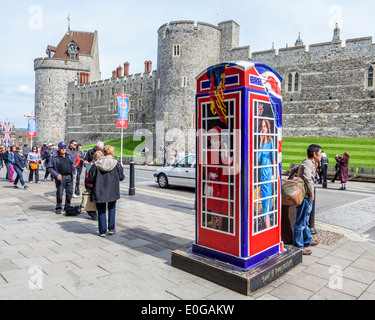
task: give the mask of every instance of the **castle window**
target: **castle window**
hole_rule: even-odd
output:
[[[182,87],[187,87],[187,82],[188,78],[185,76],[183,76],[182,79]]]
[[[287,92],[295,93],[299,93],[298,92],[300,88],[299,81],[299,74],[296,72],[292,72],[288,74],[287,88]]]
[[[299,76],[297,72],[295,75],[294,82],[294,91],[297,92],[298,92],[299,87],[298,89],[299,82],[298,84],[299,80]]]
[[[51,78],[49,76],[48,81],[49,85],[51,82]]]
[[[373,87],[373,68],[371,65],[368,70],[368,87]]]
[[[132,123],[134,122],[134,113],[129,113],[129,122]]]
[[[172,55],[175,56],[180,56],[180,46],[179,44],[175,44],[174,46],[173,44],[173,51]]]
[[[41,108],[44,108],[45,104],[44,101],[41,101]]]
[[[288,75],[288,92],[291,92],[292,91],[292,87],[293,77],[291,73]]]

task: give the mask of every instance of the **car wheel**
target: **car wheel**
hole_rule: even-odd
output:
[[[167,188],[169,186],[168,181],[168,179],[166,175],[162,173],[158,177],[158,183],[161,188]]]

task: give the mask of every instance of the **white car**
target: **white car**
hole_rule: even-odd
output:
[[[195,155],[189,155],[177,162],[171,166],[159,168],[154,173],[155,180],[161,188],[167,188],[171,185],[175,185],[195,188],[196,166],[196,159]]]

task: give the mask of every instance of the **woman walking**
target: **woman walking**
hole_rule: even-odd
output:
[[[14,170],[15,162],[15,156],[17,149],[16,151],[16,146],[12,145],[8,154],[8,164],[10,172],[10,182],[14,182],[14,174],[15,168]]]
[[[34,174],[35,174],[35,183],[39,183],[39,171],[38,162],[39,164],[41,160],[40,155],[36,146],[33,146],[27,157],[27,161],[29,165],[29,172],[30,170],[29,177],[29,183],[32,183]]]
[[[115,224],[116,202],[120,197],[120,185],[119,183],[125,179],[124,170],[121,164],[113,157],[114,149],[111,145],[104,146],[104,156],[98,159],[92,166],[89,172],[89,176],[88,178],[89,182],[93,184],[91,195],[91,201],[96,203],[98,214],[99,235],[103,237],[105,236],[107,231],[106,214],[107,206],[108,208],[108,234],[112,235],[116,233]]]
[[[344,152],[342,158],[338,153],[336,156],[336,158],[335,158],[340,167],[339,178],[341,181],[342,186],[338,189],[341,190],[346,190],[346,186],[348,181],[349,181],[348,167],[350,156],[348,152]]]
[[[25,184],[23,176],[23,172],[26,168],[26,161],[25,156],[24,156],[22,147],[17,147],[17,152],[14,153],[14,155],[15,163],[14,168],[17,174],[17,176],[14,182],[14,188],[19,188],[17,185],[19,180],[20,182],[21,180],[21,184],[24,188],[25,189],[29,187]]]

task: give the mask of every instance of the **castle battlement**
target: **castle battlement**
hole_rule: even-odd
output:
[[[161,158],[157,153],[163,143],[181,143],[185,150],[192,150],[196,141],[189,141],[187,132],[195,129],[195,110],[196,76],[208,67],[224,61],[250,60],[269,65],[277,71],[283,79],[281,90],[284,102],[283,109],[284,120],[283,131],[285,136],[307,135],[328,136],[374,137],[375,82],[373,76],[375,65],[375,47],[371,37],[360,37],[341,41],[338,25],[334,30],[332,41],[305,45],[299,35],[294,46],[250,53],[250,45],[239,46],[240,26],[233,20],[222,21],[217,25],[189,20],[180,20],[163,24],[158,28],[157,70],[152,70],[152,62],[147,60],[143,72],[129,74],[129,61],[117,67],[109,79],[101,79],[99,64],[99,53],[96,33],[75,32],[65,35],[59,47],[47,46],[49,58],[35,58],[34,67],[36,75],[35,96],[35,113],[38,117],[38,140],[56,143],[63,140],[75,139],[81,143],[88,144],[100,140],[119,138],[119,129],[115,127],[118,111],[116,95],[124,92],[130,95],[129,120],[125,135],[130,136],[142,130],[153,135],[153,157]],[[77,56],[70,59],[66,54],[71,37],[77,41],[78,47],[83,48]],[[170,130],[178,131],[171,142],[165,135]],[[60,53],[55,57],[51,57],[53,51]]]

